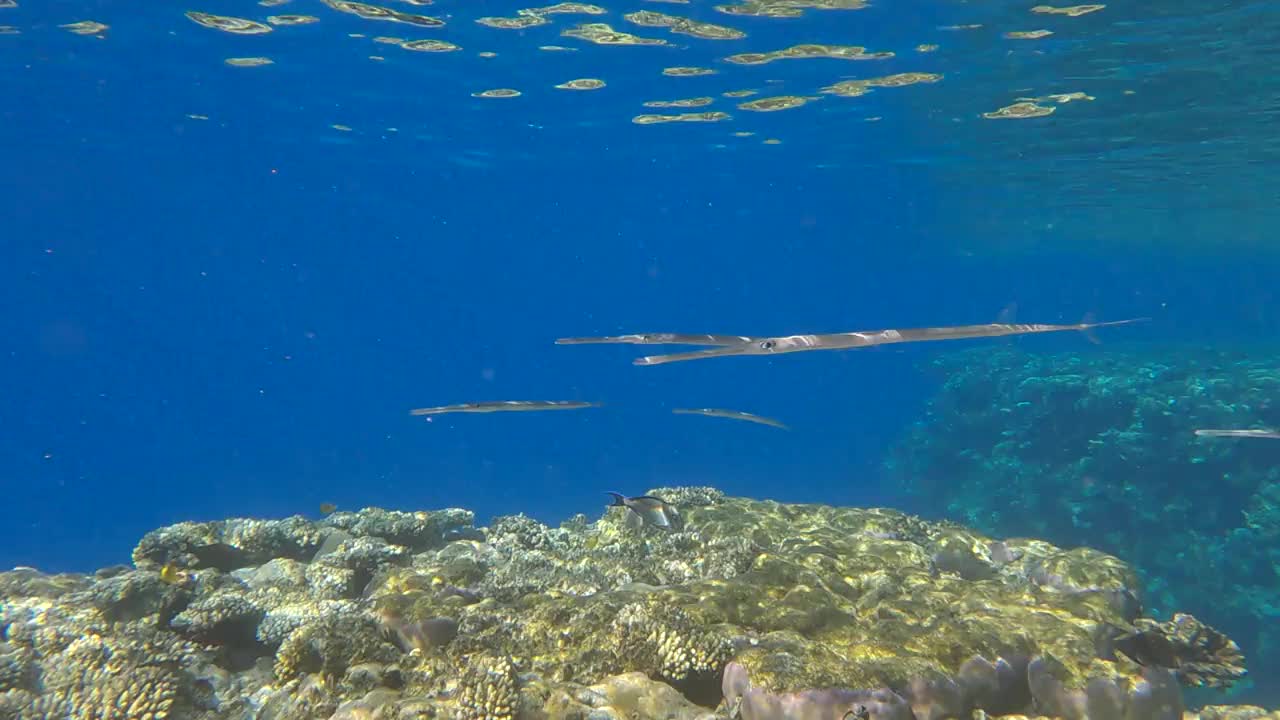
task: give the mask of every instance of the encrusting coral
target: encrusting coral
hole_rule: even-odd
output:
[[[579,515],[555,529],[516,515],[477,529],[466,511],[397,513],[374,509],[335,513],[325,518],[184,523],[147,534],[134,552],[135,568],[112,568],[92,576],[47,576],[28,569],[0,574],[0,718],[26,720],[61,717],[130,720],[365,720],[425,718],[468,720],[632,719],[703,720],[739,712],[745,720],[797,717],[934,720],[980,710],[992,715],[1028,712],[1162,720],[1179,697],[1177,684],[1229,684],[1245,672],[1237,648],[1224,636],[1184,615],[1162,624],[1142,615],[1137,577],[1127,565],[1103,553],[1024,539],[995,540],[958,525],[930,523],[892,510],[781,504],[726,497],[706,487],[652,490],[680,509],[678,530],[627,527],[618,508],[593,523]]]

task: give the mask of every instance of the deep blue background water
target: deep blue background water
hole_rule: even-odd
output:
[[[1277,111],[1215,77],[1212,53],[1199,68],[1163,64],[1177,49],[1135,50],[1156,36],[1122,20],[1074,19],[1083,34],[1028,50],[935,29],[1005,8],[916,3],[784,22],[723,16],[703,7],[650,7],[743,27],[752,37],[723,45],[689,39],[679,48],[593,48],[566,54],[538,53],[574,17],[528,33],[502,33],[459,19],[443,35],[358,20],[301,0],[278,10],[320,14],[323,22],[256,37],[227,36],[192,24],[172,8],[62,2],[0,10],[23,34],[0,39],[0,485],[4,488],[0,564],[80,571],[127,560],[136,538],[160,524],[235,516],[315,515],[321,502],[406,509],[467,506],[481,517],[522,511],[549,522],[602,511],[605,489],[636,493],[658,485],[711,484],[733,494],[843,504],[903,504],[879,474],[883,453],[940,381],[917,366],[958,343],[633,368],[644,347],[555,347],[557,336],[673,331],[764,335],[989,322],[1014,301],[1022,322],[1073,322],[1091,310],[1104,319],[1151,315],[1152,324],[1102,331],[1107,343],[1245,344],[1277,338],[1274,192],[1256,180],[1274,174],[1276,153],[1255,134]],[[800,94],[845,77],[920,69],[945,72],[942,84],[890,89],[773,114],[736,113],[733,124],[633,126],[641,102],[774,85]],[[875,69],[832,61],[790,61],[685,80],[661,77],[661,66],[711,64],[729,52],[778,48],[804,41],[857,42],[900,55]],[[585,412],[410,418],[410,407],[498,399],[581,399],[607,403]],[[1099,100],[1065,105],[1045,120],[993,122],[978,118],[1019,95],[1093,89]],[[347,32],[451,38],[466,52],[427,56],[348,37]],[[793,431],[669,414],[688,406],[724,406],[779,418]],[[1093,42],[1133,56],[1120,72],[1089,78],[1071,58],[1097,58]],[[1020,339],[1026,348],[1092,350],[1082,337],[1072,334]],[[89,17],[112,25],[105,39],[70,35],[55,25]],[[550,89],[571,77],[604,77],[610,86],[588,94]],[[227,68],[223,57],[261,54],[277,60],[268,68]],[[504,85],[526,91],[514,100],[474,100],[470,92]],[[204,9],[261,18],[267,12],[246,2]],[[1203,74],[1198,104],[1168,94]],[[949,43],[957,54],[912,55],[917,42]],[[1125,106],[1120,86],[1148,89],[1141,108]],[[1223,16],[1252,22],[1247,5],[1221,3]],[[1050,23],[1017,15],[1013,30]],[[667,38],[612,18],[617,28]]]

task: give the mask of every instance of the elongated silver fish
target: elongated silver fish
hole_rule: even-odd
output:
[[[1280,439],[1280,431],[1268,429],[1198,429],[1194,431],[1195,435],[1205,437],[1259,438],[1272,439]]]
[[[1098,342],[1092,332],[1095,328],[1143,322],[1150,318],[1138,318],[1105,322],[1093,322],[1087,315],[1081,323],[1056,325],[1048,324],[996,323],[977,325],[933,327],[897,330],[891,329],[842,333],[762,337],[741,336],[745,341],[727,342],[735,336],[717,335],[706,336],[671,334],[632,335],[592,339],[595,343],[622,342],[633,344],[713,344],[719,347],[693,351],[641,357],[632,361],[636,365],[653,365],[720,357],[768,355],[808,351],[852,349],[899,343],[941,341],[1068,331],[1082,332],[1093,342]],[[709,337],[717,339],[715,343],[684,340],[684,338]],[[579,338],[575,344],[583,344],[585,339]]]
[[[670,344],[705,345],[732,345],[751,342],[764,338],[728,335],[701,334],[653,333],[651,334],[636,334],[596,337],[570,337],[557,339],[554,344]]]
[[[699,415],[744,421],[773,427],[785,430],[790,430],[788,426],[778,420],[741,411],[711,408],[695,408],[693,409],[673,409],[671,413],[681,415]]]
[[[641,496],[627,497],[620,493],[610,491],[606,493],[613,497],[613,501],[609,507],[621,507],[626,508],[624,522],[627,527],[633,529],[639,529],[645,525],[649,525],[666,530],[674,530],[679,517],[674,507],[660,498],[652,496]]]
[[[422,408],[411,409],[410,414],[416,416],[421,416],[452,413],[478,413],[540,411],[579,409],[601,407],[603,403],[593,402],[569,401],[487,401]]]

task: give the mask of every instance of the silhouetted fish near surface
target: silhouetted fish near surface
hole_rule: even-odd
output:
[[[1280,431],[1268,429],[1196,429],[1194,435],[1205,437],[1229,437],[1236,438],[1240,437],[1273,439],[1280,439]]]
[[[679,521],[679,517],[673,506],[660,498],[652,496],[641,496],[629,497],[610,491],[606,493],[613,497],[613,501],[609,507],[626,507],[626,515],[624,522],[627,527],[634,529],[638,529],[645,525],[650,525],[666,530],[672,530]]]
[[[593,402],[567,401],[492,401],[490,402],[478,402],[414,409],[410,411],[410,415],[419,416],[452,413],[480,413],[503,412],[540,411],[579,409],[601,407],[603,403]]]
[[[765,425],[785,430],[790,430],[788,426],[777,420],[745,412],[725,409],[705,408],[697,408],[693,409],[672,409],[672,414],[687,415],[699,415],[737,420]]]

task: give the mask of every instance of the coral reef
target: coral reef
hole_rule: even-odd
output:
[[[991,538],[952,523],[930,523],[893,510],[782,504],[726,497],[708,488],[653,489],[681,510],[680,529],[631,528],[618,507],[593,522],[580,515],[553,529],[523,516],[504,517],[478,529],[464,510],[397,513],[372,508],[323,518],[184,523],[146,534],[134,554],[135,567],[110,568],[90,576],[49,576],[24,568],[0,576],[0,719],[91,718],[126,720],[362,720],[436,718],[463,720],[675,720],[816,718],[882,720],[938,720],[974,712],[1163,720],[1183,706],[1179,686],[1228,685],[1244,675],[1243,660],[1231,640],[1187,615],[1162,623],[1141,614],[1137,575],[1117,558],[1086,548],[1067,550],[1036,540]],[[1222,707],[1213,718],[1254,718],[1256,709]]]
[[[1142,574],[1151,613],[1166,617],[1179,608],[1193,612],[1244,641],[1253,666],[1274,676],[1280,667],[1280,441],[1196,437],[1195,428],[1280,427],[1280,365],[1274,359],[1215,351],[1145,351],[1140,354],[1106,350],[1084,354],[1029,355],[1012,349],[982,349],[938,358],[929,368],[946,378],[922,419],[913,426],[891,454],[888,468],[901,484],[930,505],[944,504],[947,516],[992,534],[1037,536],[1062,545],[1086,545],[1121,556]]]

